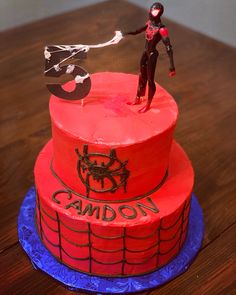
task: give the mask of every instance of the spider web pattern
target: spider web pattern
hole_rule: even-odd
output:
[[[93,231],[91,224],[87,221],[87,229],[79,230],[65,224],[56,211],[54,217],[49,214],[41,204],[37,193],[37,224],[40,237],[43,243],[50,245],[50,249],[48,249],[59,261],[79,271],[92,274],[99,274],[93,270],[93,264],[112,266],[110,265],[119,265],[120,269],[120,273],[114,276],[125,276],[130,274],[125,270],[127,266],[133,267],[145,265],[150,262],[155,262],[155,267],[151,269],[146,273],[153,271],[165,264],[171,259],[178,254],[184,241],[188,226],[188,222],[190,205],[190,200],[186,201],[183,206],[179,215],[176,219],[173,224],[165,227],[163,224],[163,220],[161,220],[160,225],[151,234],[143,236],[134,236],[127,233],[127,229],[123,228],[123,233],[118,235],[109,236],[99,235]],[[147,240],[156,236],[157,237],[156,242],[144,249],[129,249],[127,245],[127,239],[137,240]],[[104,240],[104,247],[106,247],[106,241],[114,241],[114,244],[118,239],[122,239],[122,247],[118,249],[100,249],[95,246],[92,241],[92,237],[98,238]],[[61,225],[70,232],[81,234],[87,234],[88,239],[88,243],[79,243],[72,241],[61,232]],[[86,248],[88,251],[88,256],[81,258],[72,256],[63,246],[63,241],[64,241],[78,248],[78,254],[80,250],[79,248]],[[106,262],[99,260],[93,256],[92,250],[112,256],[115,253],[122,252],[122,258],[116,261],[112,261]],[[66,256],[75,261],[87,261],[89,270],[85,271],[70,265],[64,261]],[[126,254],[130,253],[137,254],[139,258],[152,249],[157,249],[151,255],[142,261],[130,261]],[[44,229],[45,227],[58,236],[58,243],[52,242]],[[163,235],[174,228],[179,223],[180,223],[174,233],[170,238],[162,238]],[[176,240],[172,246],[166,251],[161,250],[163,244],[174,241]],[[170,258],[164,263],[160,262],[161,256],[170,255]],[[51,223],[56,224],[53,227],[45,220],[49,218]],[[57,254],[53,253],[52,249],[55,249]],[[137,274],[144,274],[143,272]]]

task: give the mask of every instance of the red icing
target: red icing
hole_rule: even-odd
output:
[[[138,208],[137,202],[148,205],[147,197],[137,201],[119,203],[99,202],[81,198],[73,194],[71,200],[67,199],[65,194],[58,197],[62,203],[56,204],[51,198],[53,193],[64,188],[52,174],[50,170],[50,163],[53,151],[51,141],[39,155],[35,168],[35,177],[40,206],[40,215],[37,209],[37,222],[40,230],[40,218],[43,231],[42,240],[55,257],[60,258],[60,252],[57,246],[52,246],[47,240],[54,244],[59,245],[59,237],[56,231],[60,230],[61,238],[61,246],[65,251],[61,251],[61,258],[62,262],[80,271],[102,275],[135,275],[149,272],[165,264],[178,253],[184,240],[188,222],[189,205],[193,182],[193,171],[190,163],[182,149],[174,143],[171,148],[169,167],[169,175],[162,187],[157,191],[149,196],[160,212],[155,213],[145,208],[147,214],[145,217]],[[112,221],[103,221],[101,215],[97,219],[95,213],[91,216],[78,214],[74,208],[65,209],[66,205],[76,200],[81,200],[83,209],[88,203],[101,208],[105,205],[111,206],[116,213],[116,218]],[[135,208],[137,215],[135,219],[125,219],[119,212],[119,207],[125,204]],[[124,244],[127,250],[124,255],[127,262],[122,264]],[[57,213],[58,212],[60,226],[58,227]],[[91,265],[88,258],[92,256]],[[124,242],[124,227],[126,237]],[[92,248],[88,249],[91,243]],[[48,228],[50,226],[53,231]]]
[[[52,96],[50,102],[50,110],[53,132],[53,140],[48,143],[40,153],[35,166],[35,178],[37,190],[37,204],[36,217],[39,233],[43,242],[52,254],[65,264],[83,272],[107,276],[122,276],[137,275],[150,272],[169,262],[180,250],[187,232],[190,199],[193,183],[193,172],[191,164],[183,151],[172,139],[178,113],[176,104],[172,97],[158,85],[151,109],[142,115],[137,112],[140,106],[131,106],[125,103],[132,100],[136,92],[138,78],[132,75],[113,73],[92,74],[92,88],[82,107],[80,101],[74,102],[62,100]],[[109,155],[113,148],[116,152],[117,158],[123,163],[128,160],[126,167],[130,174],[127,181],[127,190],[122,186],[114,192],[99,193],[91,191],[86,196],[86,189],[78,174],[78,155],[75,151],[76,148],[82,156],[85,143],[88,145],[88,152],[101,153]],[[168,176],[158,190],[153,190],[164,178],[168,168]],[[98,188],[100,184],[91,178],[91,186]],[[73,89],[73,83],[67,83],[64,88]],[[102,159],[96,156],[97,163],[101,164]],[[109,186],[106,178],[104,186]]]
[[[89,152],[99,152],[109,154],[112,148],[116,149],[117,155],[122,162],[128,160],[127,169],[131,172],[127,184],[127,194],[122,187],[116,192],[119,193],[119,199],[128,199],[145,193],[155,188],[162,180],[166,172],[169,159],[169,154],[178,113],[177,105],[174,100],[164,89],[157,85],[156,95],[153,100],[152,108],[145,114],[138,114],[139,106],[130,106],[126,103],[131,100],[135,94],[138,81],[137,76],[125,74],[111,73],[99,73],[91,76],[92,84],[92,88],[89,95],[85,100],[85,104],[83,108],[80,101],[74,102],[62,100],[52,96],[50,102],[50,112],[52,121],[54,154],[53,166],[55,171],[62,180],[70,187],[74,190],[85,195],[86,191],[85,187],[78,177],[78,173],[76,169],[78,158],[75,152],[76,147],[82,155],[84,144],[89,144]],[[118,195],[112,193],[102,194],[90,191],[90,197],[95,199],[116,200]],[[99,184],[91,180],[94,187]],[[72,84],[67,84],[68,89],[71,89]]]

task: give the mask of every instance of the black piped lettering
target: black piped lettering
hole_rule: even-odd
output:
[[[85,215],[86,213],[90,216],[92,216],[96,210],[96,219],[99,219],[100,213],[100,207],[98,206],[94,206],[93,208],[92,204],[87,204],[83,211],[82,210],[81,215]]]
[[[136,218],[137,214],[137,213],[136,209],[128,205],[121,205],[123,206],[119,206],[118,211],[119,209],[119,213],[125,218],[128,219],[132,219]],[[131,215],[129,215],[122,210],[127,209],[132,211]]]
[[[158,213],[159,211],[159,210],[154,203],[150,197],[147,197],[146,200],[150,203],[151,207],[147,205],[143,204],[139,202],[136,203],[136,205],[140,211],[143,215],[143,216],[147,216],[147,212],[142,208],[144,208],[151,211],[155,213]]]
[[[104,205],[103,207],[102,220],[107,221],[111,221],[115,219],[116,218],[116,214],[115,210],[108,205]],[[112,215],[108,217],[107,215],[109,214],[107,214],[108,210],[111,214]]]
[[[73,202],[72,202],[65,206],[65,209],[68,209],[72,207],[73,208],[77,210],[79,215],[80,214],[81,214],[82,201],[81,200],[77,200]]]

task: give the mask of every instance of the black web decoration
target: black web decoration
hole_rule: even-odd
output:
[[[160,224],[151,234],[144,236],[137,236],[129,235],[126,229],[123,230],[123,234],[112,236],[99,235],[94,232],[90,223],[87,223],[88,226],[86,230],[82,230],[73,228],[64,223],[60,218],[58,213],[56,211],[56,217],[52,217],[41,205],[37,195],[37,208],[38,228],[41,240],[45,240],[53,247],[59,249],[59,255],[58,259],[63,263],[63,256],[65,255],[73,260],[82,261],[88,261],[89,265],[89,273],[93,273],[93,262],[102,265],[115,265],[120,264],[120,274],[114,276],[126,276],[125,267],[127,265],[141,265],[153,260],[155,261],[155,265],[154,269],[147,272],[148,273],[155,270],[163,265],[160,261],[160,257],[168,255],[174,251],[179,251],[182,245],[184,236],[188,229],[188,225],[190,206],[191,201],[185,202],[179,215],[175,222],[167,227],[163,226],[162,221]],[[116,240],[122,239],[123,245],[121,248],[112,250],[113,249],[107,250],[103,248],[99,248],[91,242],[91,236],[101,239],[106,243],[106,240],[114,240],[114,244]],[[77,247],[87,247],[89,251],[88,257],[81,258],[72,256],[63,248],[63,240],[70,244]],[[127,239],[142,240],[148,239],[155,236],[156,236],[156,241],[154,241],[152,245],[140,250],[129,249],[126,244]],[[106,262],[100,261],[93,256],[91,249],[103,253],[111,253],[122,252],[122,259],[114,262]],[[88,236],[88,242],[83,244],[72,241],[62,234],[61,229],[62,227],[68,230],[76,233],[87,234]],[[149,254],[146,259],[142,261],[132,262],[126,257],[128,253],[139,253],[144,255],[151,249],[155,250],[153,254]],[[45,227],[53,232],[58,233],[59,238],[58,240],[58,244],[53,243],[46,235],[47,231],[44,230]],[[162,238],[164,233],[174,228],[176,228],[173,235],[169,238]],[[164,251],[160,250],[162,245],[173,241],[173,245],[168,250]],[[45,217],[49,218],[51,221],[49,225]],[[55,223],[53,227],[51,223]],[[74,269],[81,270],[74,267]]]
[[[118,44],[123,37],[122,33],[116,30],[115,35],[112,39],[107,42],[99,44],[91,45],[84,45],[80,44],[72,45],[50,45],[46,46],[44,50],[45,64],[45,69],[44,73],[46,77],[52,77],[57,79],[64,75],[71,75],[75,82],[75,89],[72,91],[66,91],[61,85],[58,81],[54,83],[48,83],[47,86],[48,90],[53,94],[58,97],[69,100],[78,100],[82,99],[87,96],[91,88],[91,81],[89,73],[86,70],[79,66],[74,64],[68,64],[68,61],[72,59],[74,60],[78,59],[79,60],[85,59],[87,56],[87,52],[92,48],[100,48],[111,45]]]
[[[125,193],[126,191],[127,181],[130,173],[126,166],[128,162],[127,160],[123,162],[117,157],[115,149],[111,149],[110,154],[96,153],[97,152],[89,153],[88,150],[88,145],[84,145],[83,150],[83,154],[80,154],[78,149],[74,150],[78,156],[77,169],[79,177],[84,185],[86,186],[86,194],[88,198],[90,191],[101,193],[110,192],[114,193],[118,188],[123,187]],[[99,187],[95,187],[91,182],[91,180],[98,181],[96,182],[100,184]]]

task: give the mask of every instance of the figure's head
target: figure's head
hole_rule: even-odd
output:
[[[164,11],[164,6],[160,3],[159,2],[155,2],[150,8],[149,15],[150,20],[158,20],[160,18]]]

